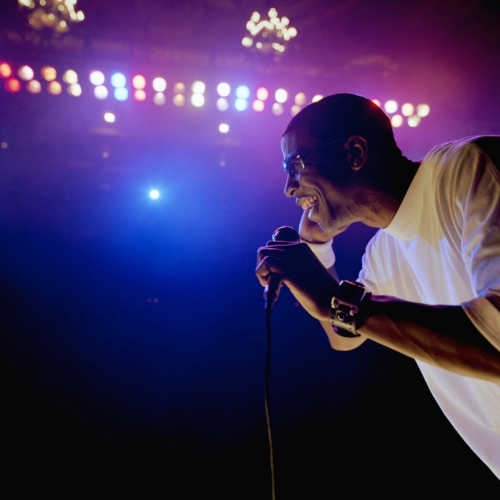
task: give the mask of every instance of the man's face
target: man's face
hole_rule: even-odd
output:
[[[353,197],[354,192],[347,178],[351,174],[347,161],[347,152],[343,147],[343,142],[309,153],[301,157],[305,167],[296,177],[288,175],[285,187],[285,196],[296,198],[296,204],[309,211],[308,218],[319,225],[327,234],[334,235],[344,231],[353,222],[360,219],[355,216],[356,204]],[[321,145],[321,141],[310,136],[307,124],[293,129],[282,138],[281,145],[284,158],[288,157]]]

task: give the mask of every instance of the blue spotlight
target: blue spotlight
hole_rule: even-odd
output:
[[[114,91],[114,96],[117,100],[121,101],[125,101],[128,97],[128,90],[125,88],[116,88]]]
[[[116,73],[112,75],[111,79],[111,83],[114,87],[119,88],[125,87],[126,83],[126,77],[121,73]]]
[[[250,91],[248,87],[246,86],[238,86],[236,90],[236,97],[239,99],[248,99],[250,95]]]
[[[159,191],[155,189],[154,189],[150,191],[149,196],[153,199],[158,199],[160,195]]]
[[[235,104],[235,108],[239,111],[244,111],[248,106],[248,101],[245,99],[243,99],[239,98],[241,99],[236,99]]]

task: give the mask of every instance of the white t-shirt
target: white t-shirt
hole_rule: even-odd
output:
[[[368,244],[359,279],[373,294],[388,295],[414,302],[432,305],[461,305],[472,322],[488,341],[500,351],[500,312],[483,296],[488,293],[500,294],[500,172],[487,155],[474,141],[479,138],[469,138],[437,146],[426,156],[409,188],[399,209],[390,225],[376,234]],[[431,391],[444,413],[465,441],[500,479],[500,385],[486,381],[460,376],[417,360],[419,367]],[[488,141],[500,141],[500,137]]]

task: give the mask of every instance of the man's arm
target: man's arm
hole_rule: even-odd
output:
[[[364,304],[365,323],[358,329],[361,334],[383,345],[413,358],[460,375],[486,380],[500,384],[500,352],[484,338],[482,334],[477,330],[460,306],[430,306],[401,301],[391,297],[375,296]],[[488,297],[491,303],[500,311],[500,301],[498,297]]]
[[[417,304],[403,301],[391,297],[373,296],[371,301],[364,303],[361,310],[365,320],[359,331],[363,336],[413,358],[458,374],[500,383],[500,352],[491,345],[475,327],[460,306],[434,306]],[[299,302],[313,317],[325,324],[329,321],[330,302],[337,288],[337,282],[319,262],[307,245],[300,243],[259,248],[256,274],[263,287],[267,282],[269,273],[280,274],[288,287]],[[345,351],[356,347],[364,340],[358,339],[337,339],[333,336],[335,348]]]
[[[338,233],[328,234],[323,231],[319,225],[309,220],[308,215],[308,211],[304,211],[299,226],[299,233],[301,240],[308,244],[309,247],[327,269],[330,275],[334,277],[337,283],[340,281],[335,265],[335,257],[333,257],[333,265],[330,265],[331,260],[326,254],[325,249],[320,248],[326,244],[329,244],[329,252],[334,256],[332,247],[333,237]],[[366,337],[362,336],[354,338],[346,338],[338,335],[331,325],[329,321],[319,321],[328,338],[332,348],[339,351],[348,351],[356,348],[366,341]]]

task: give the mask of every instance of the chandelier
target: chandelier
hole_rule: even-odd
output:
[[[31,27],[37,30],[48,28],[52,29],[58,33],[63,33],[69,31],[69,24],[83,21],[85,18],[83,11],[75,11],[77,0],[18,0],[19,5],[23,8],[29,9],[31,11],[28,16],[28,21]]]
[[[275,8],[271,8],[268,13],[269,19],[261,19],[261,15],[257,12],[253,13],[250,20],[246,23],[246,28],[249,32],[250,36],[245,36],[242,40],[242,45],[248,48],[253,48],[265,53],[273,52],[276,54],[280,54],[284,52],[289,41],[297,35],[297,29],[293,27],[289,27],[289,19],[286,17],[279,18]]]

